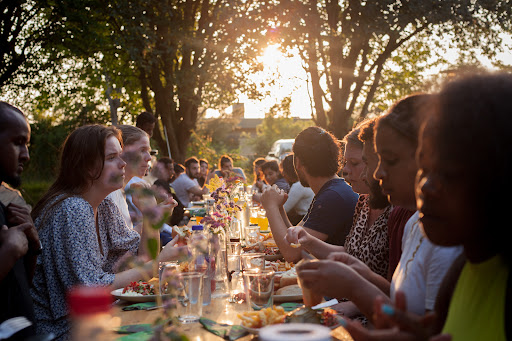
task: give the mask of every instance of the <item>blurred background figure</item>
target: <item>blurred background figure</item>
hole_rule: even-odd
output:
[[[266,161],[261,167],[262,172],[264,175],[264,179],[267,185],[271,186],[275,184],[277,187],[287,193],[290,191],[290,185],[286,180],[281,173],[278,162],[274,160],[270,161]]]
[[[184,207],[176,194],[175,190],[171,185],[171,179],[174,174],[174,165],[172,159],[165,157],[161,157],[157,162],[152,170],[152,174],[155,178],[153,185],[155,186],[155,190],[159,191],[163,191],[164,194],[168,196],[172,196],[173,198],[178,204],[174,209],[169,219],[169,225],[181,225],[181,222],[184,216]]]
[[[315,194],[310,187],[305,187],[300,183],[293,164],[293,154],[290,153],[285,157],[281,163],[282,174],[284,178],[290,184],[290,188],[287,200],[283,206],[292,225],[297,225],[306,214]]]
[[[207,160],[205,159],[201,159],[199,160],[200,166],[200,174],[197,180],[200,186],[203,187],[205,184],[209,174],[209,164]]]
[[[219,160],[218,169],[211,174],[210,178],[217,174],[218,177],[222,177],[226,179],[234,176],[238,176],[244,182],[246,181],[245,172],[239,167],[233,167],[233,162],[232,158],[227,155],[222,155]]]
[[[155,128],[156,123],[156,119],[155,116],[148,112],[144,111],[139,114],[136,119],[136,126],[144,131],[148,134],[150,138],[153,136],[153,132]]]

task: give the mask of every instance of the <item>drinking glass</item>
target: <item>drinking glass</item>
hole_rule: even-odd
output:
[[[240,255],[241,259],[241,269],[242,271],[251,270],[264,270],[265,268],[265,254],[263,253],[244,253]]]
[[[260,229],[258,225],[256,224],[252,224],[250,225],[245,227],[245,241],[248,246],[252,245],[258,242],[259,240],[259,235]]]
[[[260,226],[260,230],[263,231],[267,231],[269,226],[268,219],[266,216],[266,211],[264,210],[259,210],[258,213],[258,225]]]
[[[250,309],[258,310],[273,306],[274,275],[274,271],[270,270],[248,270],[243,272],[243,280],[247,303]]]
[[[241,243],[239,242],[227,242],[227,246],[226,244],[227,250],[227,255],[240,255],[241,251]]]
[[[177,276],[179,276],[180,270],[179,265],[177,261],[171,261],[167,262],[159,262],[159,291],[161,295],[166,295],[170,294],[170,291],[173,285],[176,281]]]
[[[188,323],[197,322],[201,316],[202,312],[202,292],[203,274],[199,272],[184,272],[180,274],[180,279],[178,289],[178,295],[177,312],[179,320],[183,323]]]

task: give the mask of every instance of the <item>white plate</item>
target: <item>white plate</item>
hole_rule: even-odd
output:
[[[241,325],[242,328],[252,334],[257,335],[259,334],[259,328],[252,328]]]
[[[115,298],[124,300],[130,302],[134,302],[138,303],[145,302],[151,302],[156,300],[157,295],[151,295],[135,296],[127,295],[122,293],[123,289],[124,288],[120,288],[120,289],[113,290],[111,293]]]
[[[259,334],[259,330],[262,328],[254,328],[246,327],[242,325],[240,325],[242,328],[252,334],[257,335]],[[332,331],[342,325],[338,323],[339,324],[337,324],[333,326],[329,327]]]

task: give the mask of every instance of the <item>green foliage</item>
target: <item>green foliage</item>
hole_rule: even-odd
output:
[[[297,48],[310,79],[312,97],[315,109],[314,116],[315,124],[328,128],[341,139],[351,127],[354,112],[358,112],[361,119],[376,107],[372,103],[381,84],[388,85],[384,91],[391,90],[390,98],[382,91],[377,97],[378,102],[391,100],[401,94],[414,91],[422,81],[417,78],[429,57],[435,57],[438,46],[430,39],[432,35],[448,39],[462,51],[478,47],[485,54],[492,57],[502,49],[499,33],[503,29],[510,31],[512,8],[508,0],[456,0],[406,1],[394,0],[372,1],[325,1],[312,2],[304,0],[291,1],[276,1],[274,11],[276,25],[274,39],[287,48]],[[399,88],[394,90],[390,84],[395,81],[399,81]],[[419,46],[415,37],[421,37],[423,46]]]
[[[262,157],[266,155],[275,141],[279,139],[295,138],[297,134],[307,127],[314,125],[314,121],[301,121],[290,117],[290,98],[285,98],[281,104],[274,105],[266,115],[261,125],[257,127],[257,136],[249,140],[249,142],[254,148],[256,155]]]
[[[216,166],[221,156],[226,154],[233,158],[234,166],[239,166],[244,160],[239,154],[239,137],[235,130],[240,120],[232,117],[222,117],[220,118],[205,119],[198,121],[197,127],[192,133],[189,145],[187,151],[187,156],[195,156],[200,159],[206,159],[209,163],[210,168]]]
[[[54,125],[51,119],[42,118],[38,121],[31,124],[31,139],[29,149],[31,159],[26,170],[24,172],[24,177],[28,179],[39,180],[51,180],[55,178],[58,172],[60,158],[61,148],[67,136],[74,128],[74,126],[64,125]]]
[[[23,197],[27,203],[33,207],[42,197],[46,193],[50,186],[51,186],[52,182],[47,180],[46,181],[42,180],[41,181],[29,180],[24,180],[21,186],[20,191]]]

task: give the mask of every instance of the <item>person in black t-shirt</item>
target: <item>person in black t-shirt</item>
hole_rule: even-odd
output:
[[[37,256],[41,247],[37,232],[30,217],[30,213],[27,208],[13,204],[6,207],[0,203],[0,311],[0,323],[13,317],[24,316],[32,322],[35,321],[32,301],[29,290]],[[23,164],[29,160],[28,144],[30,139],[30,128],[24,115],[20,110],[4,102],[0,102],[0,182],[5,182],[14,187],[20,186],[21,180],[20,175],[23,170]],[[35,334],[35,329],[33,325],[14,334],[9,340],[24,340]]]

